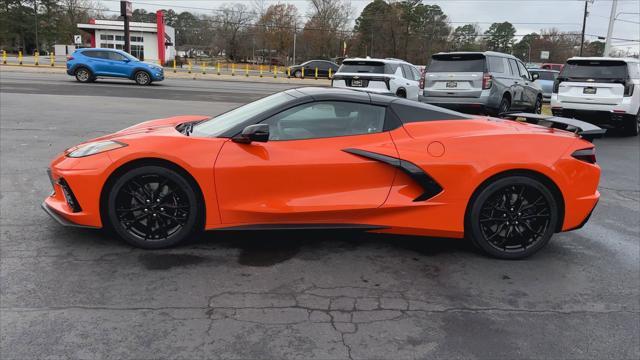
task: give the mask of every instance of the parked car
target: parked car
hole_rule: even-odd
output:
[[[156,64],[143,62],[131,55],[123,51],[115,49],[89,48],[83,48],[75,51],[67,60],[67,74],[74,76],[79,82],[86,83],[93,82],[99,77],[104,77],[125,78],[133,80],[140,85],[148,85],[155,81],[162,81],[164,78],[163,68]]]
[[[481,112],[495,115],[513,110],[524,110],[535,113],[541,113],[543,96],[541,87],[534,82],[535,78],[531,75],[522,62],[514,56],[496,52],[453,52],[434,54],[425,74],[425,84],[422,101],[440,106],[467,112]]]
[[[640,60],[631,58],[591,57],[575,57],[569,59],[555,81],[551,101],[552,111],[554,115],[566,117],[574,117],[588,122],[620,128],[628,135],[637,136],[640,131]]]
[[[386,59],[366,58],[352,58],[344,60],[338,71],[332,80],[332,86],[339,88],[348,88],[378,93],[394,95],[412,100],[418,100],[420,88],[419,89],[420,74],[419,70],[413,65],[403,60],[387,58]]]
[[[325,60],[311,60],[298,65],[294,65],[289,68],[291,76],[298,78],[305,77],[314,77],[316,67],[318,70],[318,77],[329,77],[329,71],[331,68],[331,73],[335,74],[339,67],[339,65],[333,62]],[[304,74],[303,73],[304,68]]]
[[[591,139],[603,130],[581,121],[534,114],[510,114],[527,121],[497,121],[491,118],[467,115],[410,100],[344,89],[304,87],[276,93],[214,117],[186,115],[148,121],[67,149],[50,163],[49,176],[53,190],[41,207],[62,225],[109,229],[134,246],[151,249],[173,246],[197,237],[199,231],[291,229],[344,229],[469,239],[491,256],[507,259],[527,258],[545,246],[554,233],[582,228],[597,203],[600,171]],[[540,120],[563,127],[570,124],[577,132],[532,125]]]
[[[550,63],[543,63],[540,68],[543,69],[552,70],[561,71],[564,66],[564,64]]]
[[[532,76],[537,76],[535,82],[539,84],[542,89],[543,93],[543,99],[546,103],[550,101],[554,83],[555,80],[558,75],[559,71],[554,70],[540,69],[528,69]]]

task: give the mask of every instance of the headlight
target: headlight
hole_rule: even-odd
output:
[[[75,158],[84,157],[127,146],[128,145],[117,141],[105,140],[107,141],[100,141],[92,142],[80,145],[69,150],[66,155],[69,157]]]

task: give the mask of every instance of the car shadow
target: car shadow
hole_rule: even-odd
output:
[[[419,261],[420,258],[456,254],[472,254],[482,256],[469,240],[463,239],[440,238],[370,233],[350,230],[291,230],[279,231],[273,230],[265,231],[208,231],[182,245],[170,248],[154,250],[134,249],[108,231],[87,229],[64,228],[67,241],[90,247],[129,248],[136,254],[145,267],[151,270],[163,270],[173,267],[191,265],[208,261],[207,256],[200,256],[199,251],[208,253],[218,251],[239,250],[236,261],[239,265],[255,267],[268,267],[297,258],[304,260],[316,260],[344,252],[363,251],[376,251],[387,249],[390,253],[405,252],[408,260]],[[75,246],[68,242],[65,246]]]

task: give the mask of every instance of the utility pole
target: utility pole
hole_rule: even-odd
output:
[[[617,8],[617,0],[613,0],[612,2],[612,6],[610,16],[608,28],[607,35],[605,42],[604,52],[603,56],[609,56],[609,54],[611,50],[611,39],[613,32],[613,30],[615,19]]]
[[[121,14],[124,18],[124,51],[131,54],[130,30],[129,19],[132,15],[132,5],[130,1],[124,1],[124,0],[120,2],[121,6]]]
[[[582,28],[581,37],[581,42],[579,56],[582,56],[583,54],[584,43],[585,33],[586,21],[588,13],[588,0],[585,0],[584,8],[584,12]]]
[[[296,64],[296,44],[297,30],[295,26],[294,28],[293,46],[292,66]]]

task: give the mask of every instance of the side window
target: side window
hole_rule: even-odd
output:
[[[386,109],[385,107],[367,104],[350,102],[324,101],[304,104],[284,111],[262,122],[269,125],[270,131],[270,140],[293,140],[323,138],[332,137],[378,133],[383,131]]]
[[[504,58],[492,56],[487,56],[489,71],[493,73],[508,73],[508,71],[506,71],[505,65]]]
[[[398,100],[391,103],[391,108],[400,119],[402,123],[421,122],[429,121],[448,120],[468,119],[472,117],[453,111],[418,102],[407,100]]]
[[[519,73],[520,77],[527,79],[531,79],[531,78],[526,68],[521,62],[517,61],[517,65],[519,70]]]
[[[114,52],[108,52],[107,55],[108,53],[109,60],[120,61],[124,61],[125,59],[126,58],[122,55],[118,53]]]
[[[414,76],[411,70],[411,66],[405,64],[401,64],[404,76],[404,78],[412,80],[413,78],[414,80]]]
[[[86,57],[97,58],[98,58],[98,54],[97,56],[98,51],[85,51],[81,53]]]
[[[511,70],[511,74],[515,77],[520,77],[519,72],[516,61],[513,59],[508,59],[509,65]]]
[[[413,75],[413,79],[416,81],[420,81],[421,77],[421,75],[418,69],[412,66],[410,68]]]

